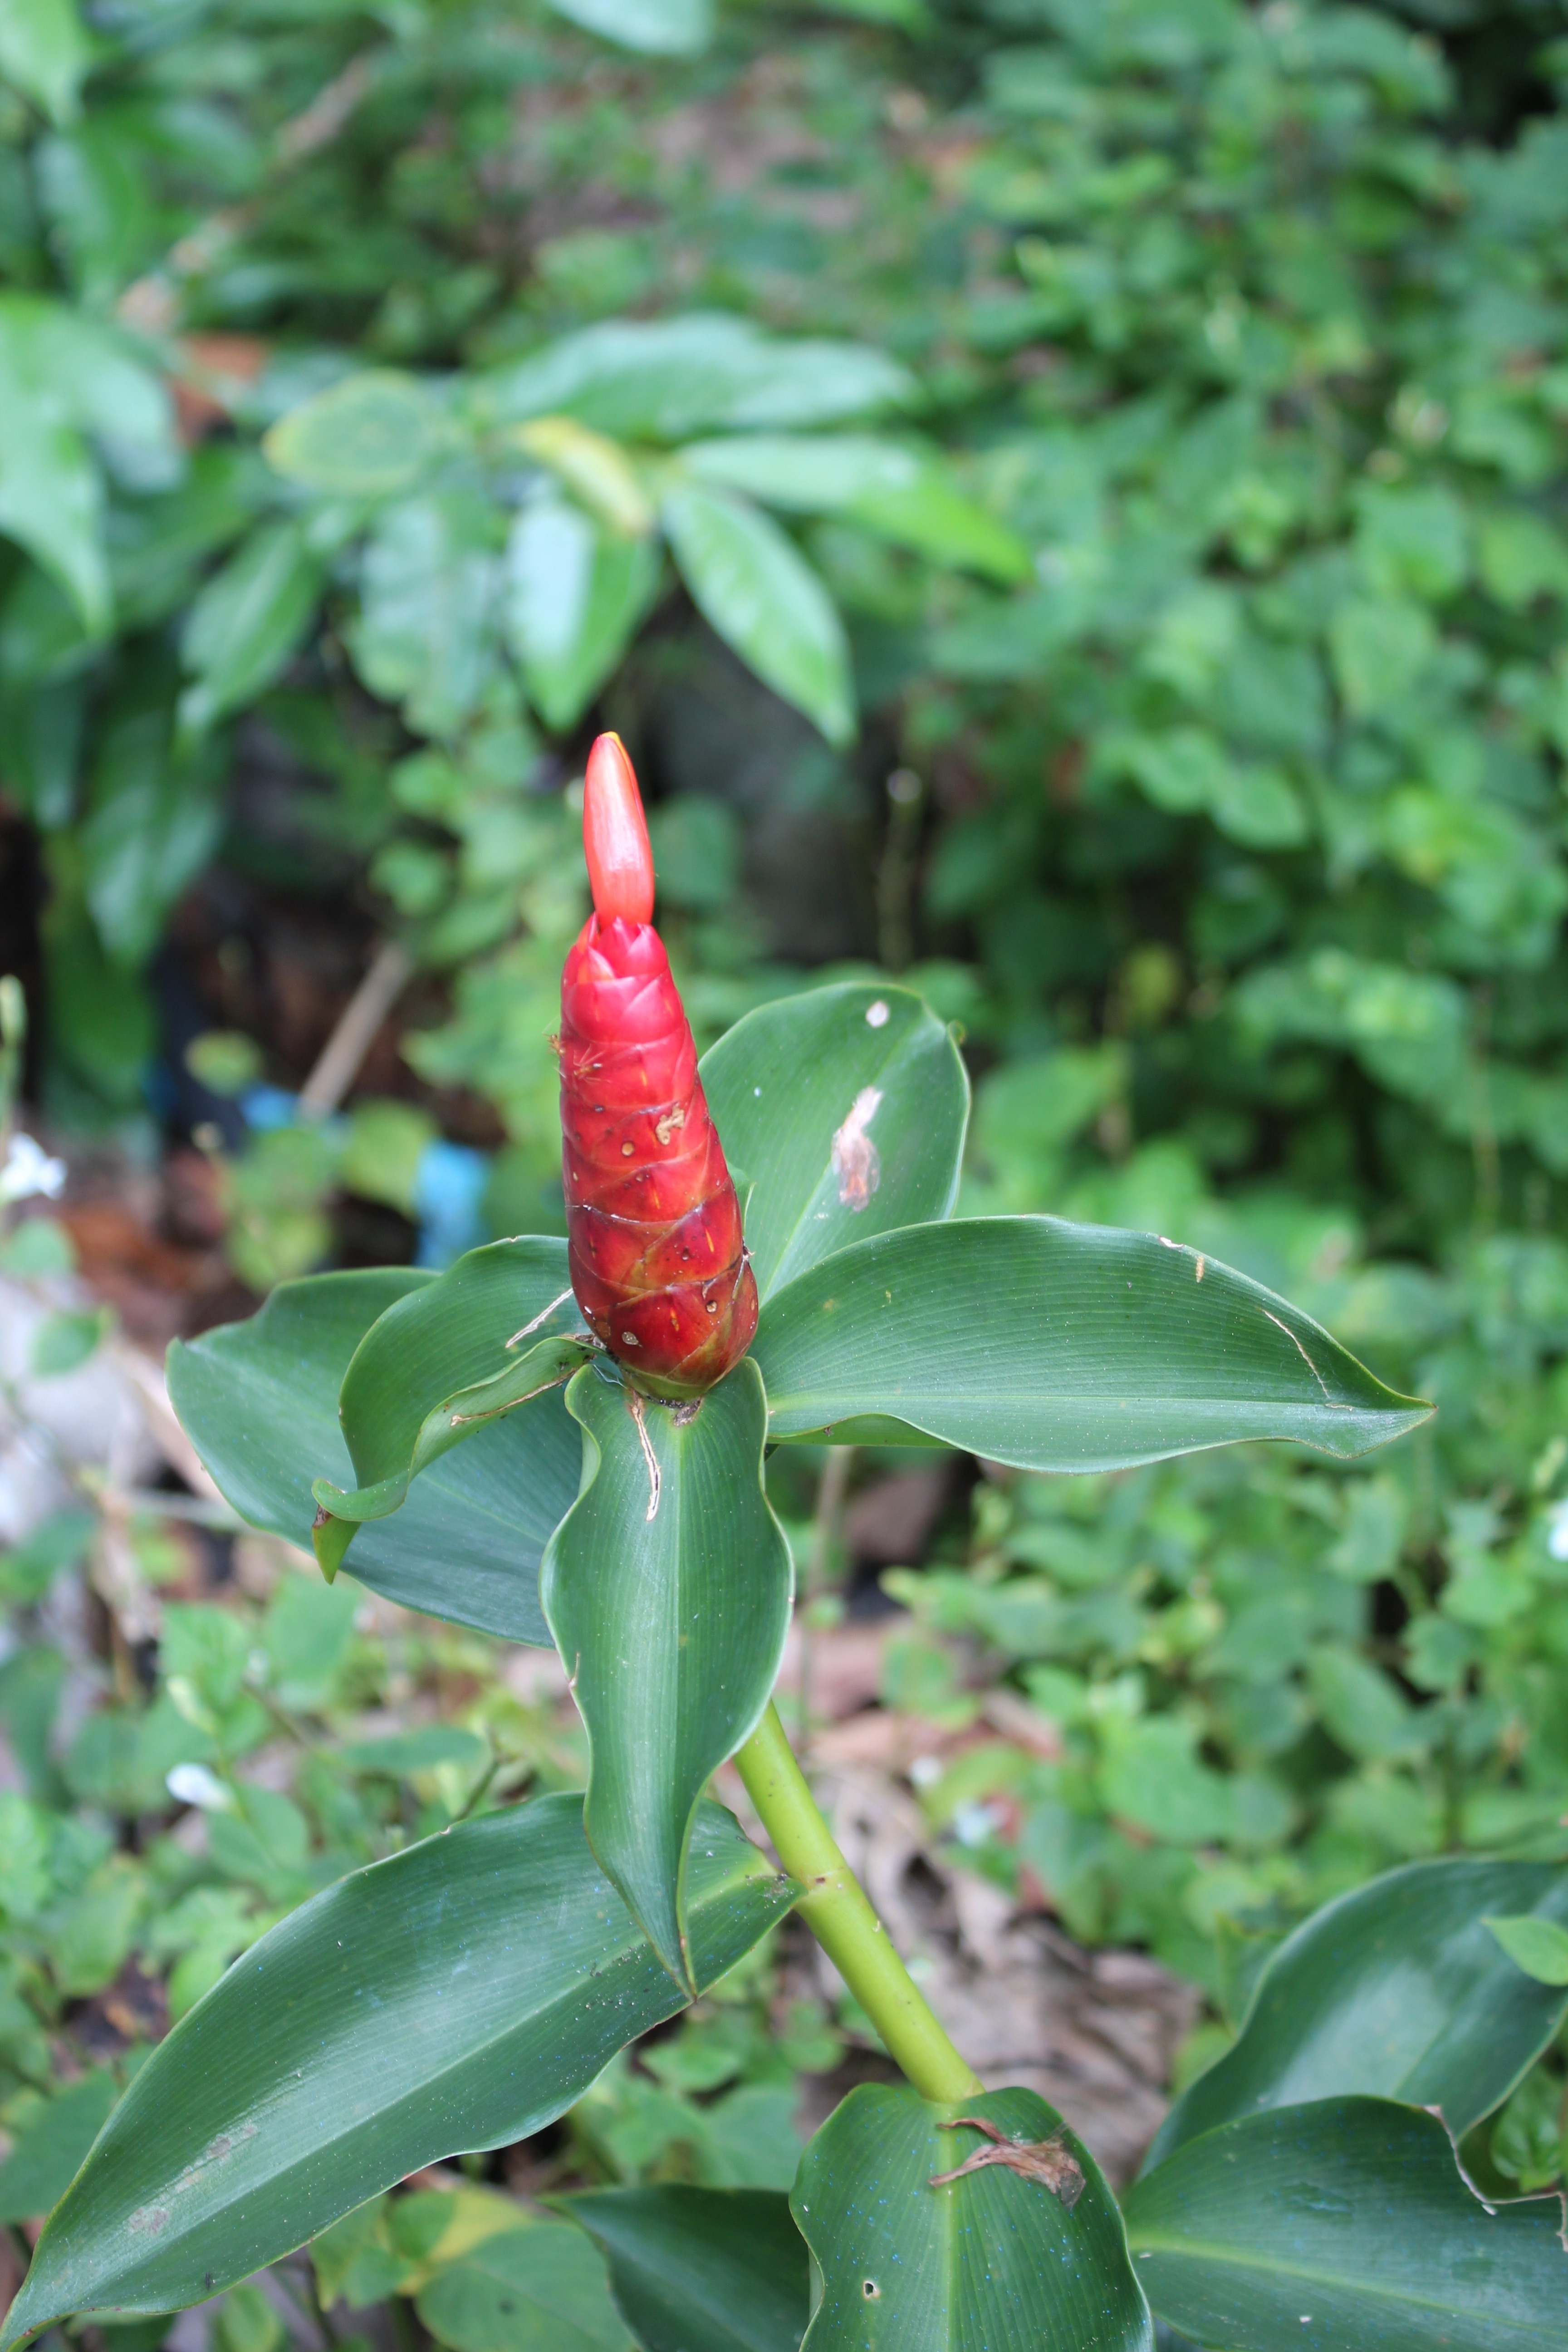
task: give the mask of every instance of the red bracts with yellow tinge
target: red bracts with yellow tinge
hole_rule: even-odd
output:
[[[651,922],[654,870],[635,776],[618,737],[602,735],[590,756],[584,798],[584,833],[595,908],[565,961],[560,1041],[564,1182],[572,1286],[591,1329],[628,1370],[655,1390],[694,1394],[712,1386],[744,1353],[756,1331],[757,1287],[744,1250],[739,1202],[697,1073],[695,1046],[662,943]]]

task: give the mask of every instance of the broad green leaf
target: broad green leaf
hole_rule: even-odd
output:
[[[700,1401],[671,1407],[641,1396],[603,1362],[585,1367],[566,1390],[566,1406],[584,1435],[582,1494],[548,1544],[541,1576],[542,1601],[590,1739],[591,1763],[584,1826],[594,1849],[678,1981],[690,1981],[685,1878],[696,1854],[688,1836],[692,1810],[710,1777],[748,1736],[765,1708],[781,1661],[793,1588],[789,1546],[763,1493],[762,1471],[767,1408],[755,1366],[747,1358]]]
[[[210,857],[222,828],[223,815],[214,768],[200,748],[177,747],[173,740],[173,678],[144,660],[136,688],[116,699],[100,733],[90,781],[89,810],[78,834],[83,884],[97,930],[112,957],[133,967],[144,963],[156,948],[169,911]]]
[[[994,2347],[1094,2347],[1094,2352],[1152,2352],[1151,2316],[1131,2266],[1117,2204],[1092,2158],[1070,2133],[1062,2141],[1082,2173],[1082,2189],[1069,2209],[1051,2188],[998,2162],[936,2189],[930,2182],[991,2144],[976,2128],[943,2128],[961,2116],[980,2116],[1016,2143],[1045,2143],[1063,2129],[1058,2113],[1034,2093],[1016,2088],[986,2093],[952,2108],[928,2104],[909,2089],[867,2084],[852,2092],[819,2130],[803,2157],[790,2206],[823,2276],[823,2295],[805,2338],[803,2352],[992,2352]]]
[[[6,2345],[73,2311],[163,2312],[191,2305],[271,2262],[412,2170],[456,2152],[504,2145],[534,2132],[569,2105],[622,2045],[680,2008],[683,1999],[588,1852],[577,1797],[556,1795],[461,1824],[343,1879],[260,1938],[175,2027],[144,2064],[47,2228],[5,2333]],[[719,1807],[706,1807],[698,1823],[689,1877],[693,1976],[704,1985],[731,1968],[787,1905],[793,1892]]]
[[[439,418],[429,395],[416,378],[395,370],[374,370],[354,374],[318,394],[282,417],[265,436],[263,451],[275,471],[310,488],[342,499],[377,499],[409,488],[434,453],[439,436]]]
[[[1562,2346],[1568,2286],[1561,2200],[1555,2196],[1491,2208],[1462,2179],[1442,2122],[1421,2109],[1378,2098],[1333,2098],[1241,2119],[1194,2139],[1134,2187],[1126,2202],[1127,2232],[1140,2282],[1161,2315],[1201,2343],[1273,2352],[1275,2347],[1318,2345],[1354,2352],[1543,2352]]]
[[[415,2298],[419,2316],[437,2340],[455,2352],[637,2352],[612,2300],[603,2256],[590,2240],[565,2221],[530,2221],[520,2211],[517,2227],[493,2231],[454,2262],[444,2263]]]
[[[659,579],[660,556],[655,542],[605,530],[565,499],[549,497],[526,506],[512,530],[507,554],[507,628],[531,699],[549,727],[559,730],[573,726],[616,667],[651,602]]]
[[[774,1294],[764,1310],[753,1352],[764,1374],[773,1440],[830,1431],[840,1440],[860,1416],[887,1416],[927,1436],[1019,1467],[1073,1472],[1115,1468],[1243,1439],[1288,1439],[1352,1457],[1419,1424],[1431,1408],[1389,1391],[1310,1318],[1257,1283],[1187,1247],[1151,1235],[1038,1216],[915,1226],[849,1246]]]
[[[204,588],[190,610],[182,641],[185,664],[194,680],[181,699],[181,726],[190,733],[202,733],[225,716],[256,699],[280,675],[298,650],[317,608],[325,568],[300,522],[285,520],[264,523]]]
[[[567,415],[543,416],[517,426],[514,438],[528,455],[554,477],[587,510],[611,530],[630,537],[646,537],[654,531],[658,517],[639,469],[621,444]]]
[[[776,339],[731,313],[706,312],[647,321],[613,320],[588,327],[480,380],[475,398],[481,420],[500,425],[563,412],[617,438],[673,443],[704,431],[783,429],[830,422],[912,402],[915,387],[907,373],[878,350],[854,342]]]
[[[968,1087],[963,1061],[950,1033],[916,994],[896,986],[854,982],[831,986],[763,1005],[735,1024],[703,1058],[700,1073],[711,1112],[730,1159],[754,1181],[745,1209],[746,1237],[763,1298],[847,1243],[876,1233],[948,1217],[955,1199],[968,1110]]]
[[[440,738],[453,735],[476,708],[493,672],[500,568],[495,545],[497,517],[489,500],[475,492],[452,492],[401,500],[381,511],[365,550],[359,615],[350,635],[351,651],[362,678],[374,694],[401,704],[411,730]]]
[[[79,113],[78,92],[91,54],[75,0],[8,0],[0,12],[0,76],[29,97],[57,123],[68,123]]]
[[[119,2090],[110,2073],[96,2069],[58,2091],[13,2131],[10,2150],[0,2166],[0,2223],[31,2220],[47,2213],[65,2192],[115,2104]]]
[[[821,579],[779,527],[752,505],[728,493],[695,486],[673,488],[663,500],[662,520],[679,570],[696,604],[711,627],[775,693],[805,713],[831,743],[850,741],[857,729],[848,649],[840,618]]]
[[[557,13],[623,47],[651,55],[691,55],[706,47],[713,35],[712,0],[548,0]]]
[[[102,544],[102,487],[98,467],[81,436],[47,388],[31,380],[30,352],[13,307],[26,298],[0,297],[0,406],[5,415],[5,431],[0,442],[0,531],[23,546],[70,597],[82,625],[94,634],[107,628],[110,612],[110,586]]]
[[[329,1274],[278,1286],[256,1317],[170,1349],[168,1375],[174,1408],[220,1489],[242,1517],[309,1551],[315,1511],[310,1481],[320,1475],[345,1486],[354,1482],[353,1466],[338,1422],[338,1391],[357,1346],[383,1311],[437,1278],[410,1268]],[[353,1575],[400,1603],[522,1642],[549,1643],[537,1597],[537,1567],[546,1539],[576,1493],[581,1446],[558,1395],[548,1396],[489,1427],[423,1476],[401,1511],[363,1528],[355,1540]]]
[[[893,541],[944,562],[1011,583],[1033,575],[1029,551],[1009,529],[958,490],[940,458],[868,436],[793,436],[755,434],[693,444],[681,452],[681,467],[702,481],[748,495],[764,504],[803,513],[844,513]]]
[[[1539,1985],[1554,1989],[1568,1988],[1568,1927],[1551,1918],[1531,1914],[1487,1917],[1484,1924],[1516,1968]],[[1563,1907],[1568,1916],[1568,1902]]]
[[[1536,1906],[1528,1925],[1562,1935],[1556,1920],[1568,1920],[1568,1872],[1544,1864],[1445,1857],[1396,1869],[1336,1899],[1300,1926],[1270,1958],[1258,1982],[1237,2044],[1179,2098],[1154,2140],[1146,2168],[1161,2163],[1182,2143],[1240,2116],[1341,2095],[1365,2094],[1440,2107],[1450,2128],[1458,2137],[1500,2104],[1553,2034],[1564,2010],[1563,1997],[1522,1975],[1488,1927],[1488,1913]]]
[[[591,2234],[607,2258],[614,2295],[645,2352],[797,2352],[808,2316],[808,2257],[784,2192],[659,2186],[593,2191],[561,2200],[561,2208]]]
[[[340,1564],[357,1523],[383,1519],[403,1506],[411,1483],[440,1457],[560,1385],[583,1362],[580,1312],[570,1289],[564,1247],[557,1239],[529,1236],[469,1251],[442,1276],[395,1303],[367,1331],[344,1373],[337,1415],[358,1484],[349,1489],[322,1475],[312,1481],[313,1500],[339,1525],[315,1530],[316,1555],[331,1573]]]

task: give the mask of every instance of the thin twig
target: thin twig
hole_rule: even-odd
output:
[[[339,1020],[299,1097],[299,1113],[305,1119],[323,1119],[337,1108],[356,1077],[372,1044],[414,969],[412,957],[399,940],[384,942]]]

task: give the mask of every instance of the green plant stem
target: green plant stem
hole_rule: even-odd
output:
[[[787,1740],[776,1709],[771,1703],[762,1723],[734,1759],[743,1782],[785,1870],[806,1889],[796,1907],[879,2034],[889,2053],[922,2098],[949,2104],[975,2095],[984,2087],[954,2046],[920,1991],[831,1834]]]

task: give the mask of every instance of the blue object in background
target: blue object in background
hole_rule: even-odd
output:
[[[416,1168],[412,1208],[418,1235],[414,1263],[422,1267],[440,1269],[489,1238],[481,1212],[490,1172],[489,1155],[438,1137],[425,1146]],[[246,1123],[255,1132],[275,1131],[299,1123],[298,1096],[275,1086],[261,1084],[249,1088],[239,1101]],[[324,1124],[327,1134],[339,1137],[346,1131],[347,1120],[340,1114]]]
[[[490,1171],[489,1156],[475,1149],[438,1138],[426,1144],[416,1166],[414,1192],[414,1212],[419,1229],[415,1263],[422,1267],[442,1268],[488,1238],[481,1213]]]

